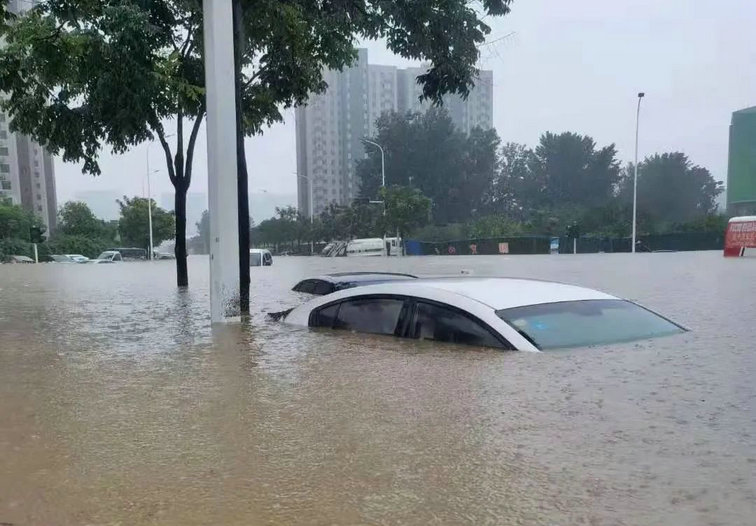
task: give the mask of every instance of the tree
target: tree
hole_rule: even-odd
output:
[[[137,197],[131,198],[124,196],[123,200],[117,200],[121,215],[118,225],[121,240],[124,245],[149,249],[149,217],[148,202],[146,198]],[[152,217],[153,245],[157,246],[165,240],[173,239],[175,228],[175,219],[173,214],[160,208],[152,200]]]
[[[722,183],[715,180],[707,169],[693,164],[684,153],[674,152],[654,155],[646,158],[638,167],[638,195],[637,200],[639,213],[646,213],[656,221],[669,224],[690,222],[716,212],[716,197],[723,191]],[[622,180],[620,194],[624,203],[632,203],[633,181],[633,166],[629,165]]]
[[[187,286],[185,226],[186,193],[191,182],[193,154],[199,127],[205,112],[201,0],[107,0],[73,3],[69,0],[41,0],[27,15],[3,26],[4,47],[0,51],[0,91],[10,94],[1,106],[11,115],[11,127],[31,136],[67,161],[84,162],[84,171],[99,174],[98,152],[106,144],[117,153],[157,136],[165,155],[169,177],[175,188],[177,285]],[[405,58],[431,61],[428,70],[417,78],[424,96],[438,103],[444,93],[467,94],[475,79],[478,46],[490,31],[483,18],[508,14],[511,0],[429,0],[421,2],[388,2],[381,0],[346,0],[339,2],[292,0],[285,2],[237,0],[237,18],[237,69],[238,107],[245,111],[239,121],[244,135],[260,133],[265,126],[282,119],[282,109],[306,102],[308,94],[325,90],[324,69],[340,69],[355,60],[355,41],[385,37],[389,49]],[[175,148],[170,146],[162,122],[172,118],[176,124]],[[187,141],[183,125],[193,120]],[[242,161],[240,173],[247,172]]]
[[[385,114],[376,121],[377,133],[373,140],[383,147],[385,154],[386,185],[411,186],[418,189],[432,200],[434,220],[441,223],[464,221],[483,210],[485,190],[490,187],[497,165],[496,152],[500,141],[495,130],[473,130],[469,137],[457,130],[447,112],[440,108],[432,108],[425,113]],[[357,174],[361,182],[361,197],[376,199],[381,183],[381,163],[380,152],[375,148],[370,148],[366,159],[358,161]]]
[[[108,226],[106,222],[96,217],[86,203],[82,202],[68,201],[58,210],[58,225],[56,234],[87,237],[92,238],[112,237],[108,231]]]
[[[524,206],[555,209],[566,207],[592,207],[605,205],[613,198],[619,178],[620,168],[614,144],[596,150],[596,142],[590,137],[568,132],[557,134],[546,132],[541,137],[538,145],[530,158],[530,165],[527,174],[530,178],[522,181],[522,186],[515,188],[523,202]]]
[[[31,232],[33,228],[41,228],[43,233],[45,228],[40,218],[18,205],[12,203],[10,199],[0,197],[0,239],[13,239],[25,242],[31,242]]]
[[[489,188],[485,200],[485,208],[488,212],[496,214],[504,214],[520,220],[524,220],[524,201],[528,196],[537,195],[541,192],[537,182],[530,172],[533,161],[533,150],[522,144],[510,142],[501,147],[498,157],[498,168]]]
[[[392,186],[381,189],[381,197],[385,203],[384,232],[397,232],[400,236],[404,235],[411,229],[426,225],[430,221],[431,202],[429,198],[425,196],[417,189],[398,186]]]

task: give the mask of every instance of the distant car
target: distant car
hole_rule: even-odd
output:
[[[330,294],[337,291],[355,287],[389,282],[413,279],[417,279],[417,276],[407,274],[375,272],[355,272],[351,273],[337,273],[314,277],[303,280],[296,284],[292,289],[293,291],[317,295],[321,295]]]
[[[120,255],[123,261],[146,260],[148,253],[146,249],[140,248],[109,248],[106,252],[118,252]]]
[[[78,263],[85,263],[91,260],[89,258],[79,254],[67,254],[64,256],[66,256]]]
[[[175,255],[171,253],[154,251],[153,254],[153,259],[156,260],[170,260],[175,259]]]
[[[35,261],[31,258],[26,256],[20,255],[10,255],[9,258],[8,262],[14,264],[24,264],[35,263]]]
[[[76,264],[78,263],[74,259],[67,255],[50,255],[52,262],[59,263]]]
[[[273,260],[272,255],[269,250],[265,249],[250,249],[250,267],[261,266],[270,266],[273,264]]]
[[[112,250],[108,250],[101,253],[95,260],[91,260],[90,262],[96,264],[115,263],[123,261],[123,257],[119,251]]]
[[[313,300],[280,315],[286,323],[303,326],[322,327],[360,332],[512,350],[537,351],[561,348],[595,346],[639,340],[685,332],[683,327],[637,304],[595,290],[564,284],[524,279],[467,277],[463,278],[413,279],[345,289]]]

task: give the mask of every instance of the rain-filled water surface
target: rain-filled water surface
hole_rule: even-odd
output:
[[[251,269],[254,315],[249,323],[209,327],[208,258],[190,257],[190,290],[176,290],[172,261],[107,265],[7,265],[0,267],[0,522],[16,525],[267,524],[482,524],[711,525],[755,524],[756,508],[756,260],[723,258],[719,252],[566,256],[382,258],[276,258],[272,267]],[[588,286],[639,301],[691,329],[685,334],[632,344],[541,353],[507,352],[296,328],[266,320],[263,313],[298,304],[303,298],[288,289],[301,278],[331,271],[386,270],[431,275],[459,274],[464,269],[474,274],[544,278]]]

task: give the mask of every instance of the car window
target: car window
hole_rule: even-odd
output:
[[[262,259],[262,255],[259,253],[250,253],[250,266],[261,266]]]
[[[311,317],[309,325],[312,327],[322,327],[333,328],[340,305],[341,304],[337,303],[325,307],[315,311]]]
[[[314,291],[316,283],[316,280],[303,280],[295,286],[293,290],[296,292],[308,293],[312,294]]]
[[[333,285],[326,281],[319,280],[315,282],[314,290],[311,292],[316,295],[323,295],[331,293],[333,290]]]
[[[361,298],[342,302],[339,310],[334,328],[374,334],[394,334],[405,300],[390,298]]]
[[[477,346],[505,348],[501,341],[492,334],[490,330],[477,321],[457,310],[423,302],[418,302],[414,319],[410,334],[412,338]]]
[[[683,332],[681,327],[650,311],[629,301],[616,300],[594,300],[572,301],[524,306],[498,311],[497,315],[541,349],[590,346],[626,342]]]
[[[113,261],[122,261],[122,257],[120,253],[116,253],[113,258]]]

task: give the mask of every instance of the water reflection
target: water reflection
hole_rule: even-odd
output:
[[[752,261],[722,259],[719,253],[532,257],[345,259],[277,258],[273,266],[253,269],[253,316],[243,324],[209,328],[206,259],[191,258],[192,288],[176,291],[170,262],[100,266],[0,266],[0,521],[22,524],[480,523],[747,524],[755,503],[756,429],[752,319],[756,312]],[[266,321],[263,313],[298,304],[302,297],[288,289],[301,278],[326,271],[375,270],[438,274],[458,273],[462,267],[478,275],[537,277],[571,282],[636,299],[692,328],[693,332],[671,338],[613,347],[534,354],[471,349],[379,337],[298,329]]]

